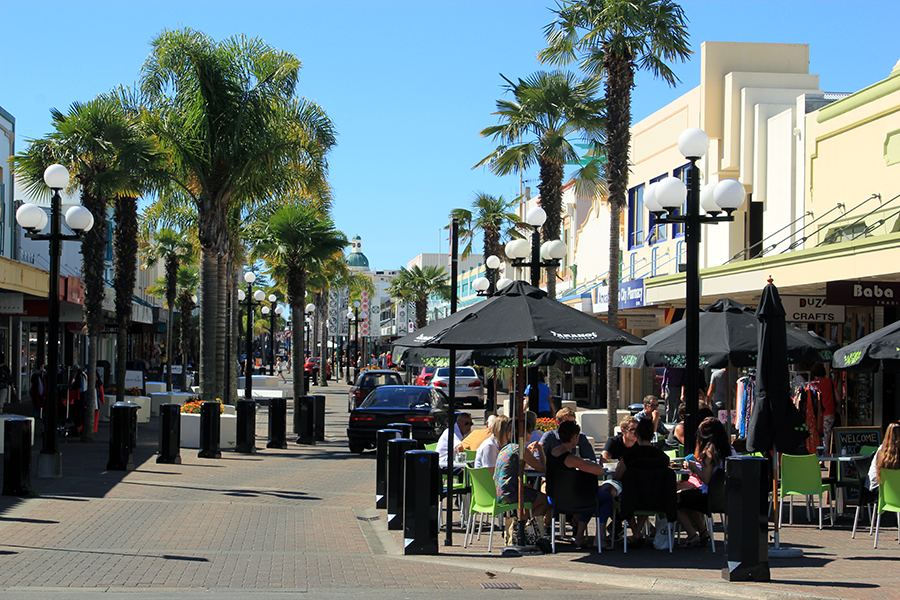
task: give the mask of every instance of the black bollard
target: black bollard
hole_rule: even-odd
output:
[[[725,564],[722,570],[723,579],[730,581],[749,581],[770,582],[767,539],[768,533],[768,492],[770,488],[766,458],[738,456],[726,458],[726,501]]]
[[[397,438],[388,441],[387,489],[386,487],[388,530],[399,530],[403,528],[403,502],[404,480],[404,456],[405,452],[418,449],[418,441],[411,439]]]
[[[236,412],[236,439],[235,452],[251,454],[256,451],[255,444],[255,420],[256,404],[254,400],[243,399],[237,401]]]
[[[207,401],[201,403],[200,424],[200,450],[198,454],[198,458],[221,458],[220,443],[220,425],[221,404],[218,402]]]
[[[314,403],[314,436],[316,441],[325,441],[325,407],[326,399],[325,395],[313,395]]]
[[[295,400],[295,411],[294,415],[295,431],[298,435],[296,444],[315,445],[316,442],[314,432],[314,398],[311,396],[301,396]]]
[[[4,420],[3,475],[2,495],[11,496],[26,496],[30,494],[31,453],[31,420],[24,418],[10,418]]]
[[[268,439],[267,448],[278,448],[283,449],[287,448],[286,435],[286,412],[287,402],[286,398],[272,398],[269,403],[268,432]]]
[[[180,447],[180,440],[181,406],[177,404],[167,403],[160,405],[159,409],[160,419],[160,432],[159,453],[156,462],[166,464],[181,464]]]
[[[409,439],[413,439],[412,430],[412,425],[408,423],[390,423],[386,428],[392,429],[396,429],[401,431],[401,437]]]
[[[438,554],[438,518],[440,506],[441,478],[437,451],[414,450],[405,452],[405,484],[403,507],[404,554]]]
[[[130,402],[115,402],[110,409],[110,455],[106,470],[120,470],[129,471],[134,469],[133,454],[136,445],[137,415],[140,405]]]
[[[376,508],[381,509],[387,508],[386,490],[387,486],[387,444],[389,440],[404,437],[399,429],[389,428],[376,431]]]

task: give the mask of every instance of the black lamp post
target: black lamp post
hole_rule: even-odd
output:
[[[734,221],[732,214],[745,200],[745,191],[741,183],[733,179],[726,179],[700,190],[700,172],[697,162],[708,151],[709,139],[706,133],[697,128],[688,128],[680,135],[678,141],[679,150],[690,162],[689,175],[687,185],[679,178],[667,177],[649,186],[644,192],[644,204],[659,224],[679,223],[685,225],[686,265],[685,349],[686,355],[685,390],[685,447],[690,453],[696,444],[696,432],[698,427],[700,354],[699,349],[699,321],[700,299],[699,252],[701,237],[700,224],[713,224]],[[700,215],[700,207],[708,214]],[[683,214],[673,214],[677,209]]]
[[[263,315],[270,315],[269,339],[270,337],[269,356],[269,375],[273,377],[276,358],[276,348],[275,335],[276,317],[282,315],[283,308],[277,305],[277,296],[271,293],[268,297],[271,306],[263,306],[262,311]]]
[[[498,272],[501,263],[500,258],[494,255],[490,255],[485,260],[485,276],[477,278],[472,282],[472,286],[476,291],[478,296],[492,297],[497,292],[498,288],[502,289],[512,281],[506,280],[505,285],[501,287],[497,278]]]
[[[346,371],[346,379],[347,383],[352,384],[356,381],[353,378],[353,369],[354,363],[351,348],[351,343],[353,331],[354,315],[353,309],[349,308],[346,315],[348,322],[346,346],[346,351],[345,353],[347,366]]]
[[[348,311],[348,318],[354,327],[355,351],[360,355],[359,342],[359,318],[360,302],[357,300],[352,303],[352,307]],[[359,364],[356,358],[351,355],[350,359],[353,366],[353,377],[352,381],[355,382],[358,376]]]
[[[44,430],[42,446],[38,464],[38,478],[61,478],[61,455],[58,449],[57,436],[57,425],[59,404],[58,395],[59,345],[59,321],[60,311],[59,288],[60,262],[62,241],[77,241],[82,239],[81,233],[90,230],[94,222],[92,214],[84,206],[73,206],[65,214],[67,225],[75,232],[73,236],[61,233],[61,204],[60,191],[68,185],[69,175],[65,167],[54,163],[44,171],[44,181],[52,191],[50,223],[50,234],[38,234],[49,223],[46,213],[37,205],[26,203],[17,208],[16,220],[26,231],[26,237],[36,240],[47,240],[49,244],[49,296],[48,303],[49,337],[47,387],[44,414]]]
[[[252,400],[252,379],[254,363],[252,343],[253,333],[253,325],[254,305],[260,304],[265,298],[265,293],[261,290],[252,291],[252,285],[255,281],[256,277],[253,272],[249,271],[244,274],[244,279],[247,284],[247,292],[239,291],[239,300],[242,301],[246,300],[247,314],[246,349],[245,374],[245,391],[244,395],[245,399]]]

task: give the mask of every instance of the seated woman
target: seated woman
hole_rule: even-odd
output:
[[[707,528],[705,515],[708,509],[708,485],[717,469],[724,468],[724,460],[733,453],[724,426],[715,417],[708,417],[703,420],[698,428],[694,456],[684,462],[684,468],[692,472],[687,482],[678,482],[678,522],[689,537],[681,546],[686,547],[706,546],[711,536]]]
[[[637,422],[634,432],[636,436],[636,443],[624,453],[619,461],[615,475],[615,481],[622,481],[625,473],[629,467],[642,468],[667,468],[669,464],[669,458],[663,451],[652,444],[654,430],[652,421],[648,419],[642,419]],[[629,543],[638,546],[643,543],[643,536],[642,531],[647,519],[647,515],[639,515],[629,523],[633,534]]]
[[[684,419],[685,403],[681,402],[677,408],[676,415],[676,425],[671,429],[665,442],[664,450],[678,450],[679,447],[684,444]]]
[[[570,453],[579,443],[580,426],[575,421],[565,421],[559,425],[558,433],[560,445],[552,449],[546,456],[548,476],[551,471],[566,469],[575,469],[593,474],[602,477],[605,471],[602,465],[585,460]],[[604,485],[598,488],[599,533],[596,543],[600,547],[600,537],[606,529],[606,523],[610,516],[613,500],[617,492],[614,486]],[[575,545],[581,547],[586,545],[585,533],[587,526],[593,515],[593,511],[589,510],[579,515],[575,539]],[[602,548],[606,549],[610,547],[608,543],[604,543]]]
[[[509,435],[510,431],[509,428],[510,418],[504,415],[499,415],[494,418],[488,428],[490,435],[486,440],[479,445],[476,451],[474,466],[476,468],[489,468],[493,470],[496,464],[497,457],[501,448],[510,442]]]
[[[498,453],[495,466],[494,477],[498,500],[503,503],[518,504],[519,464],[519,445],[511,441],[503,446]],[[548,512],[549,506],[546,495],[527,485],[524,488],[523,502],[532,502],[532,511],[535,516],[542,516]],[[525,464],[539,471],[545,471],[545,465],[543,451],[539,443],[531,443],[522,454]],[[508,421],[506,431],[507,439],[512,439],[512,421]],[[540,455],[535,457],[535,451]]]
[[[900,469],[900,422],[895,422],[888,425],[885,435],[883,444],[878,447],[873,457],[868,475],[869,483],[868,488],[873,491],[877,490],[880,484],[881,480],[880,472],[882,468],[891,469]]]

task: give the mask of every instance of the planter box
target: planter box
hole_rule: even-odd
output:
[[[153,416],[159,416],[159,405],[166,403],[172,403],[182,405],[195,394],[179,392],[162,392],[158,393],[154,393],[150,395],[150,414]]]
[[[254,386],[252,390],[252,398],[278,398],[285,397],[285,390],[280,388],[266,387],[262,387],[258,388]],[[237,388],[237,396],[240,398],[244,398],[245,388]]]
[[[137,423],[149,423],[151,414],[151,398],[146,396],[124,396],[124,402],[134,403],[140,405],[137,415]],[[106,395],[106,404],[101,404],[99,409],[100,415],[100,421],[105,422],[110,422],[110,408],[115,402],[115,396]]]
[[[200,414],[191,414],[181,413],[181,434],[180,447],[185,448],[192,448],[199,449],[200,445]],[[237,419],[235,415],[220,414],[220,450],[233,450],[236,444],[236,423]]]
[[[166,391],[166,386],[165,382],[151,381],[145,381],[145,391],[148,395],[152,395],[153,393],[164,392]]]
[[[277,387],[279,382],[282,380],[276,375],[254,375],[252,379],[253,388],[260,387],[260,388],[273,387]],[[245,389],[246,386],[245,381],[245,377],[238,377],[237,384],[238,389]]]

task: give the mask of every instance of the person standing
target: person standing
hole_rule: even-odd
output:
[[[545,382],[545,377],[542,371],[538,371],[537,377],[538,381],[537,385],[539,397],[539,406],[537,416],[543,418],[552,418],[558,410],[551,396],[549,387]],[[531,385],[529,384],[524,391],[525,396],[528,397],[531,390]]]
[[[10,369],[6,361],[5,354],[0,353],[0,412],[2,412],[5,404],[12,399],[16,391],[13,377]]]
[[[835,422],[837,395],[838,394],[837,387],[832,379],[828,378],[824,367],[822,363],[816,363],[813,367],[811,372],[812,378],[812,384],[818,389],[820,396],[820,409],[822,416],[822,425],[821,429],[823,436],[822,444],[826,452],[830,452],[830,445],[833,427]]]
[[[674,422],[676,417],[677,407],[681,401],[682,389],[684,382],[684,368],[665,368],[662,383],[662,393],[666,402],[667,418],[667,422]]]

